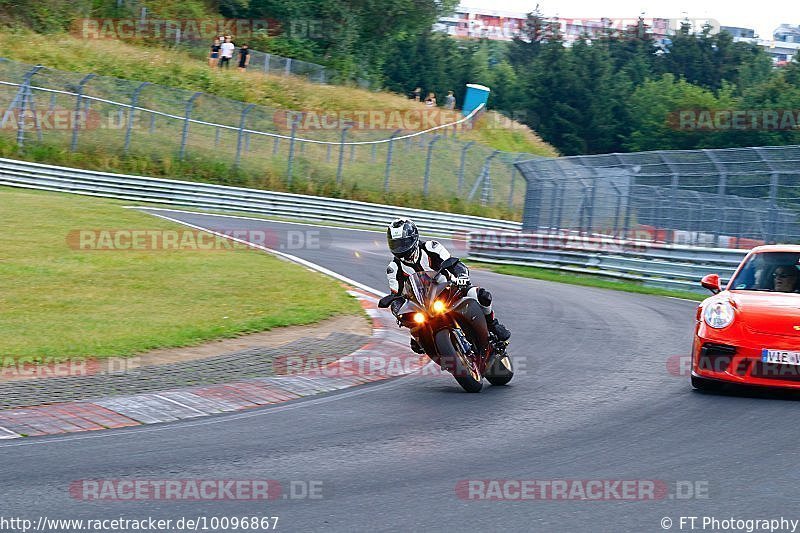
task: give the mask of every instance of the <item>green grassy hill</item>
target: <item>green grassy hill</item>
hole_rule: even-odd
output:
[[[496,197],[488,207],[466,202],[456,194],[461,142],[475,141],[465,168],[467,192],[481,171],[482,161],[495,150],[552,157],[558,153],[528,128],[491,112],[484,114],[471,130],[458,133],[458,143],[447,136],[437,143],[432,165],[431,192],[427,197],[422,194],[425,155],[424,146],[408,142],[395,152],[390,194],[382,192],[387,146],[360,147],[347,155],[344,183],[336,183],[338,149],[304,144],[296,153],[298,159],[292,184],[285,183],[288,142],[273,144],[272,139],[254,136],[240,167],[232,170],[231,146],[236,147],[236,133],[228,131],[215,139],[215,132],[193,126],[186,161],[178,161],[175,146],[181,134],[179,121],[161,123],[149,132],[135,131],[129,154],[122,155],[122,135],[101,131],[82,133],[78,152],[69,152],[69,133],[45,135],[42,142],[29,142],[24,151],[17,149],[13,130],[0,135],[0,155],[79,167],[332,196],[504,218],[519,218],[522,187],[517,187],[510,206],[512,171],[508,164],[492,174]],[[300,77],[267,75],[254,70],[243,73],[213,69],[187,51],[104,40],[86,41],[66,34],[42,35],[25,30],[0,34],[0,48],[6,58],[81,74],[87,72],[201,92],[275,109],[341,111],[368,110],[392,111],[425,110],[424,105],[392,93],[368,91],[351,87],[314,84]],[[305,137],[338,140],[338,133],[302,132]],[[371,132],[369,139],[388,138],[389,132]],[[169,110],[182,114],[182,102],[176,101]],[[63,106],[71,106],[74,98],[65,96]]]

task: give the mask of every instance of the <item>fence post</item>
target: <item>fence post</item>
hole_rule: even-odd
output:
[[[127,154],[130,144],[135,110],[138,104],[138,100],[141,90],[148,85],[150,85],[150,82],[142,82],[133,92],[129,109],[123,152]]]
[[[692,213],[689,226],[687,231],[700,233],[703,229],[704,211],[705,211],[702,197],[698,191],[688,191],[689,194],[695,198],[695,205],[700,207],[695,217],[695,210],[691,208],[690,212]],[[702,244],[697,239],[693,239],[693,244]]]
[[[34,119],[34,125],[37,135],[37,139],[40,143],[43,138],[41,125],[38,114],[36,111],[35,103],[35,99],[33,94],[30,88],[30,84],[28,84],[26,92],[26,98],[29,103],[30,109]]]
[[[558,234],[560,230],[560,225],[561,221],[560,217],[560,213],[557,209],[557,205],[560,206],[559,200],[560,201],[563,184],[553,179],[553,186],[550,209],[550,215],[548,219],[548,235],[552,233]]]
[[[263,55],[265,55],[264,64],[264,72],[268,74],[269,74],[270,62],[270,55],[271,54],[267,53]]]
[[[492,154],[487,157],[484,163],[481,173],[472,188],[467,199],[468,201],[472,201],[476,193],[479,186],[483,185],[481,201],[482,205],[486,205],[486,203],[490,198],[486,197],[491,195],[490,166],[493,158],[497,156],[500,152],[499,150],[495,150]]]
[[[291,187],[292,183],[293,163],[297,128],[299,120],[299,116],[292,116],[291,135],[289,146],[289,151],[287,171],[287,187]]]
[[[460,164],[458,174],[458,184],[457,188],[458,196],[460,197],[463,191],[464,179],[466,156],[466,154],[470,147],[475,144],[475,141],[469,141],[462,147],[461,152]]]
[[[237,146],[235,162],[235,167],[238,168],[240,163],[243,137],[243,132],[247,115],[254,107],[254,104],[248,104],[243,110],[241,114],[237,140]]]
[[[612,187],[617,195],[617,199],[612,233],[614,238],[620,238],[618,234],[619,222],[620,215],[621,211],[621,205],[623,194],[621,190],[616,183],[615,184],[612,178],[609,182]]]
[[[678,219],[676,218],[677,208],[677,194],[679,186],[679,181],[680,177],[679,173],[665,156],[663,152],[659,152],[658,154],[663,163],[670,169],[671,175],[671,183],[670,188],[671,192],[670,205],[670,220],[672,239],[673,245],[676,241],[675,235],[676,234]]]
[[[718,209],[722,209],[721,218],[721,222],[717,230],[717,225],[712,225],[712,233],[714,241],[718,247],[721,243],[721,237],[724,233],[727,225],[727,211],[724,200],[726,192],[727,180],[727,174],[724,168],[721,164],[713,150],[704,149],[702,150],[716,168],[719,178],[717,189],[717,195]]]
[[[516,176],[519,171],[515,163],[521,162],[525,156],[524,154],[519,154],[512,163],[511,174],[510,193],[509,191],[508,206],[510,210],[513,206],[513,201],[515,189]]]
[[[777,196],[779,184],[779,172],[773,172],[770,177],[770,199],[769,197],[770,207],[769,212],[770,212],[768,228],[768,243],[777,243],[778,215]]]
[[[780,173],[774,166],[768,157],[765,156],[764,149],[760,147],[755,149],[762,161],[772,172],[770,176],[769,209],[769,216],[766,233],[768,243],[772,243],[777,242],[778,220],[779,215],[777,201]]]
[[[342,175],[344,159],[346,137],[347,133],[351,126],[351,124],[346,124],[342,130],[340,142],[340,147],[338,164],[337,171],[337,185],[342,186],[343,177]]]
[[[432,156],[433,149],[434,145],[441,137],[441,135],[435,135],[429,143],[427,152],[425,170],[423,184],[423,195],[427,197],[429,193],[430,171]]]
[[[291,74],[291,69],[292,59],[287,57],[286,61],[284,75],[287,76]]]
[[[389,192],[390,175],[390,170],[391,170],[394,141],[395,137],[399,135],[403,131],[399,129],[393,132],[389,139],[388,143],[386,165],[385,169],[384,184],[384,192],[387,193]]]
[[[16,98],[19,111],[17,118],[17,143],[19,147],[24,147],[24,116],[26,109],[26,104],[28,96],[30,92],[30,85],[32,77],[40,70],[45,67],[41,65],[37,65],[30,70],[24,75],[22,84]],[[13,105],[8,107],[13,107]]]
[[[184,160],[190,124],[190,116],[193,108],[194,102],[202,93],[200,92],[195,92],[187,101],[185,107],[185,115],[180,147],[179,160],[183,161]]]
[[[586,236],[591,236],[593,224],[594,180],[590,186],[585,178],[578,178],[578,180],[584,188],[582,202],[579,210],[580,214],[580,232],[584,234],[584,228]],[[584,221],[587,223],[584,225]]]
[[[76,152],[77,148],[79,125],[80,121],[78,120],[81,110],[82,99],[85,86],[96,74],[87,74],[79,83],[76,98],[75,116],[73,118],[73,127],[71,143],[71,152]]]

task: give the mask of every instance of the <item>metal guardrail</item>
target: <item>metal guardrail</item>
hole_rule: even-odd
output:
[[[221,211],[233,211],[265,215],[290,219],[348,224],[383,228],[399,215],[412,217],[424,231],[448,235],[460,230],[479,229],[502,231],[519,231],[522,225],[518,222],[430,211],[347,200],[210,184],[90,171],[0,158],[0,185],[71,193],[119,199],[135,202]]]
[[[704,248],[598,237],[586,237],[570,234],[553,235],[517,233],[471,232],[468,239],[469,258],[486,262],[530,266],[639,281],[651,285],[697,291],[705,290],[699,286],[699,281],[705,274],[718,273],[726,283],[747,252],[743,250],[715,248]]]

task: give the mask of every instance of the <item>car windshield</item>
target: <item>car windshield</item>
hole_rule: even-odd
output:
[[[800,253],[792,252],[760,252],[750,256],[730,284],[731,290],[749,290],[773,292],[795,293],[800,292]]]

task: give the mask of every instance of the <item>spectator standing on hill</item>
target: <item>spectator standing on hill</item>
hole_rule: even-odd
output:
[[[424,105],[431,107],[436,106],[436,100],[434,92],[430,92],[426,98],[424,103],[426,104]]]
[[[421,96],[422,90],[420,87],[416,87],[412,93],[411,91],[410,98],[418,102],[421,101]]]
[[[448,91],[447,95],[444,100],[444,107],[449,110],[453,110],[455,107],[456,100],[454,96],[452,89],[451,91]]]
[[[238,67],[240,71],[245,71],[249,64],[251,55],[249,49],[248,44],[243,44],[238,51]]]
[[[219,39],[214,39],[213,43],[211,46],[209,58],[209,67],[216,67],[220,55],[221,43]]]
[[[221,45],[220,58],[219,66],[221,67],[229,68],[229,63],[233,56],[233,53],[235,49],[235,45],[231,41],[231,37],[226,35],[225,40]]]

